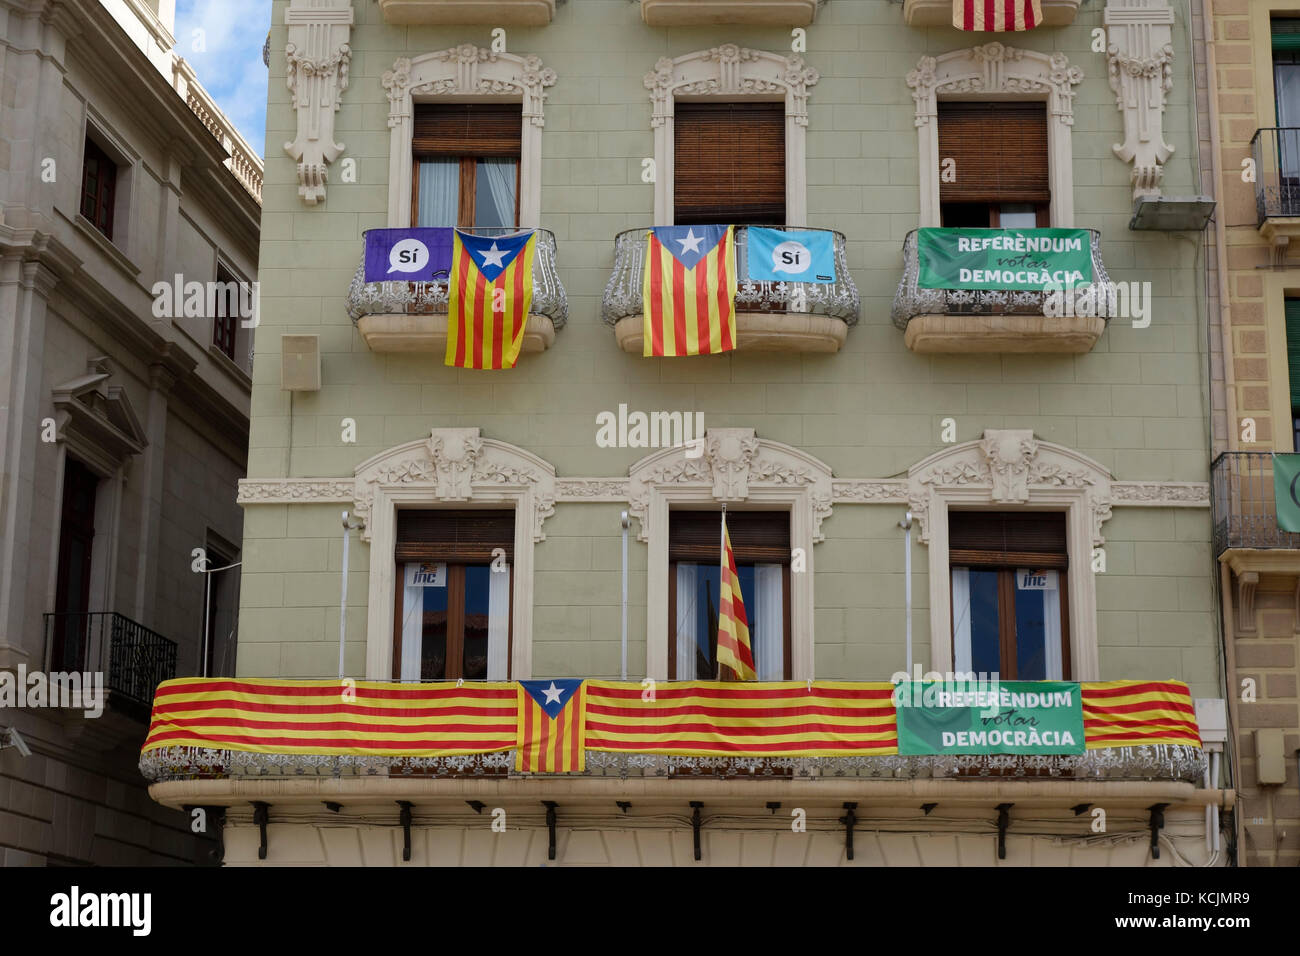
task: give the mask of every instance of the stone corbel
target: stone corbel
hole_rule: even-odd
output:
[[[348,84],[351,49],[348,41],[354,17],[349,0],[292,0],[284,18],[288,29],[286,81],[297,118],[296,138],[284,144],[284,149],[297,163],[299,194],[309,206],[325,199],[328,164],[338,159],[345,145],[334,140],[334,118]]]
[[[1163,139],[1162,124],[1167,95],[1172,88],[1172,29],[1174,13],[1164,0],[1108,0],[1104,14],[1107,31],[1107,54],[1110,84],[1123,120],[1124,141],[1113,146],[1114,154],[1133,167],[1131,178],[1134,200],[1160,196],[1163,166],[1174,150]]]
[[[1238,589],[1237,605],[1238,617],[1238,633],[1252,633],[1256,632],[1255,609],[1255,597],[1259,579],[1259,573],[1254,571],[1246,571],[1237,575]]]

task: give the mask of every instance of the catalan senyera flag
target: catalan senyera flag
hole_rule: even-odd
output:
[[[1017,32],[1033,29],[1042,23],[1041,0],[953,0],[953,26],[960,30],[971,32]]]
[[[1127,681],[1087,682],[1080,684],[1086,745],[1087,749],[1163,744],[1176,744],[1199,747],[1201,742],[1194,704],[1188,686],[1181,681]]]
[[[155,694],[150,728],[142,751],[165,747],[195,747],[258,753],[407,756],[448,756],[510,750],[516,742],[516,687],[511,682],[477,682],[459,687],[453,682],[414,684],[363,681],[184,678],[162,682]]]
[[[554,679],[550,680],[522,680],[518,682],[518,700],[516,770],[526,772],[552,773],[585,771],[586,697],[582,679]]]
[[[717,659],[719,664],[729,666],[740,680],[752,681],[756,679],[750,631],[739,578],[726,524],[724,511],[722,518],[722,555],[717,637]]]
[[[735,301],[737,286],[734,227],[718,225],[657,227],[648,231],[643,282],[643,356],[684,356],[725,352],[736,348]]]
[[[449,291],[448,335],[445,356],[446,366],[480,369],[513,369],[521,348],[533,294],[533,264],[536,246],[536,233],[532,230],[509,236],[489,237],[476,236],[457,230],[453,239]]]

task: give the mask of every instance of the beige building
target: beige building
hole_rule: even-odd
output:
[[[593,751],[584,774],[516,773],[511,755],[344,760],[291,747],[178,746],[148,751],[140,763],[161,804],[222,808],[227,864],[586,863],[1227,865],[1233,858],[1231,761],[1219,761],[1227,731],[1211,528],[1205,217],[1192,50],[1182,8],[1158,0],[1046,1],[1042,26],[1002,36],[954,31],[949,2],[678,0],[277,0],[273,9],[268,117],[269,155],[259,270],[263,290],[245,506],[237,676],[293,686],[304,678],[420,682],[619,677],[622,667],[622,512],[628,512],[627,679],[672,682],[717,675],[711,635],[718,517],[724,504],[750,611],[760,680],[885,681],[900,671],[992,671],[1023,680],[1184,682],[1199,705],[1199,739],[1183,744],[1128,745],[1062,758],[709,758]],[[493,373],[446,368],[447,285],[367,280],[362,257],[366,229],[455,226],[491,234],[539,228],[532,311],[518,367]],[[738,350],[702,358],[642,358],[642,276],[647,226],[736,225]],[[1059,308],[1042,290],[922,280],[916,229],[1067,229],[1092,280],[1123,292],[1090,311]],[[749,281],[750,229],[766,223],[829,234],[836,269],[833,283]],[[641,416],[670,430],[660,441],[600,440],[601,422]],[[673,447],[672,417],[704,416],[704,442]],[[410,583],[420,561],[445,568],[435,591]]]
[[[241,558],[242,515],[234,500],[236,483],[246,472],[253,323],[237,292],[257,279],[262,163],[173,50],[172,0],[4,0],[0,10],[0,351],[0,747],[0,865],[210,863],[211,840],[192,834],[188,817],[150,802],[136,766],[155,684],[176,675],[234,673],[238,568],[218,572]],[[107,699],[105,708],[39,705],[32,674],[99,673]],[[191,307],[177,309],[177,289],[194,294]]]

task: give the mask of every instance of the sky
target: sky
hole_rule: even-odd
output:
[[[264,156],[265,120],[267,93],[267,69],[262,61],[262,51],[270,25],[272,0],[176,0],[175,51],[192,66],[200,82],[258,154]]]

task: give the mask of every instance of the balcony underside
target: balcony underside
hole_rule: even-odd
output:
[[[371,351],[381,353],[403,352],[444,353],[448,335],[448,315],[442,314],[379,313],[361,316],[356,323],[357,328]],[[555,325],[548,316],[530,313],[525,331],[522,351],[526,353],[543,352],[550,348],[555,339]]]
[[[378,0],[385,22],[390,24],[413,25],[472,25],[545,26],[551,22],[555,9],[555,0]]]
[[[755,312],[737,312],[737,350],[748,351],[829,353],[839,352],[847,336],[848,325],[845,320],[814,314]],[[618,320],[614,326],[617,344],[625,351],[639,355],[643,352],[644,319],[642,315],[633,315]]]
[[[905,0],[903,11],[904,21],[907,25],[915,27],[952,26],[953,10],[951,0]],[[1080,0],[1041,0],[1042,26],[1060,27],[1072,24],[1075,20]]]
[[[935,314],[914,315],[907,323],[904,343],[915,353],[1049,353],[1082,354],[1091,350],[1106,327],[1105,318],[1095,316],[993,315]]]
[[[732,24],[760,26],[807,26],[813,22],[820,0],[641,0],[641,11],[644,22],[652,26],[690,26]]]

